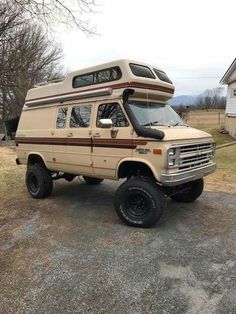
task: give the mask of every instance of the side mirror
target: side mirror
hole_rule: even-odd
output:
[[[99,122],[99,127],[104,128],[111,128],[113,124],[112,120],[110,119],[100,119]]]

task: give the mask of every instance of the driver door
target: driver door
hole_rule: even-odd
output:
[[[92,157],[94,176],[101,177],[105,176],[109,178],[114,178],[116,174],[117,165],[121,159],[133,156],[133,145],[132,128],[124,111],[121,104],[118,102],[112,101],[108,102],[100,101],[102,102],[97,102],[96,107],[97,111],[96,114],[96,118],[93,124],[92,133]],[[113,123],[113,128],[102,128],[99,124],[99,119],[111,119]]]

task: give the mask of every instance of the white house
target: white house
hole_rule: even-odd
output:
[[[230,135],[236,138],[236,57],[222,78],[220,82],[222,84],[227,84],[228,86],[227,99],[226,110],[225,114],[226,114],[225,128],[228,132],[229,130]]]

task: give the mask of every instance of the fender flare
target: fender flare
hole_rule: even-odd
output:
[[[160,181],[160,176],[159,174],[153,166],[148,160],[146,160],[139,158],[135,158],[137,157],[133,158],[127,157],[128,158],[124,158],[120,160],[117,166],[116,171],[116,176],[118,179],[118,172],[121,165],[125,162],[139,162],[147,166],[152,172],[157,181],[161,182]]]
[[[35,155],[40,157],[44,163],[47,168],[47,164],[42,154],[38,152],[30,151],[27,155],[27,164],[28,162],[28,161],[31,155]]]

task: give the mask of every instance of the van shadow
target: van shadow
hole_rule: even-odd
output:
[[[106,180],[98,185],[89,185],[76,179],[74,181],[69,183],[63,180],[55,182],[53,193],[50,199],[57,203],[60,210],[70,211],[76,218],[79,214],[80,219],[84,220],[89,219],[96,220],[97,223],[106,221],[112,224],[124,225],[118,218],[115,212],[113,201],[115,193],[121,182]],[[197,225],[202,222],[211,222],[211,220],[221,215],[221,211],[229,201],[233,204],[236,203],[236,196],[230,194],[205,191],[199,199],[192,203],[181,203],[175,202],[168,198],[166,199],[162,218],[160,220],[154,228],[163,229],[182,224],[186,224],[190,226]]]

